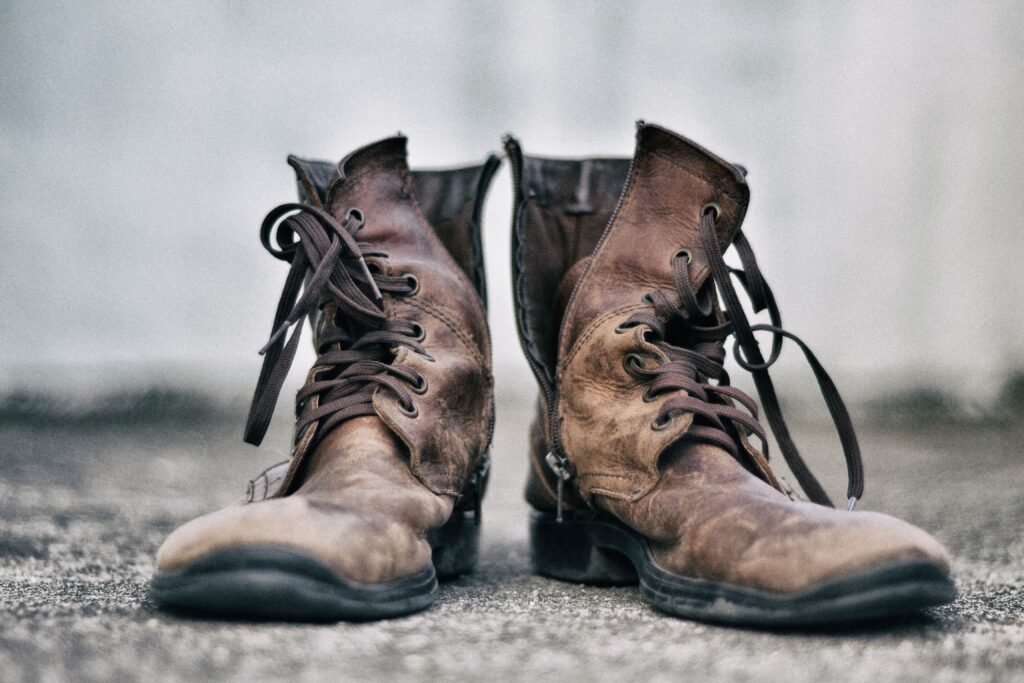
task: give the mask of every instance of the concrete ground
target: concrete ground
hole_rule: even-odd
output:
[[[260,452],[241,443],[242,418],[229,422],[33,425],[25,421],[0,427],[0,670],[1,680],[255,680],[434,679],[683,680],[883,681],[888,680],[1024,680],[1024,427],[861,429],[868,470],[868,486],[863,508],[890,511],[931,531],[953,551],[960,596],[955,604],[897,621],[822,632],[774,633],[706,625],[663,616],[645,605],[632,587],[611,589],[571,585],[530,575],[526,542],[526,506],[521,500],[528,401],[507,399],[500,405],[492,488],[486,501],[481,562],[477,573],[443,586],[436,606],[421,614],[379,623],[323,625],[234,623],[186,618],[158,612],[146,597],[154,551],[167,533],[180,522],[231,501],[242,492],[247,479],[281,456],[288,436],[282,427]],[[837,494],[844,468],[828,433],[815,427],[798,430],[804,448]]]

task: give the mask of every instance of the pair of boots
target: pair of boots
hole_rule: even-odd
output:
[[[947,552],[925,532],[884,514],[851,511],[863,488],[859,450],[846,409],[824,369],[801,341],[782,328],[775,300],[740,229],[750,195],[743,170],[667,129],[640,122],[634,158],[565,160],[524,156],[517,140],[505,138],[515,191],[512,245],[516,315],[522,345],[541,390],[529,443],[530,544],[534,569],[547,577],[596,584],[639,584],[643,599],[666,613],[697,619],[759,625],[800,625],[878,617],[949,602],[955,595]],[[336,165],[291,157],[302,201],[273,209],[261,227],[263,246],[290,265],[247,425],[246,441],[260,444],[308,316],[319,356],[298,396],[293,456],[255,478],[240,503],[189,522],[172,533],[158,552],[152,595],[161,604],[229,615],[320,620],[383,618],[430,606],[441,580],[469,572],[475,565],[494,414],[480,221],[485,194],[500,162],[493,155],[481,166],[445,171],[409,171],[403,136],[362,147]],[[812,367],[843,444],[850,478],[847,505],[836,511],[789,437],[768,372],[785,337],[797,342]],[[724,364],[729,335],[736,363],[753,375],[764,412],[789,466],[809,501],[801,500],[769,464],[767,437],[754,400],[731,385]],[[773,322],[754,326],[745,317],[734,281]],[[743,270],[725,265],[723,251],[735,246]],[[753,335],[759,330],[772,339],[766,359]]]

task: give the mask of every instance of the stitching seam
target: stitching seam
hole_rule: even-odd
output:
[[[425,301],[416,301],[415,298],[408,298],[405,302],[431,315],[440,321],[454,334],[458,337],[467,348],[477,362],[483,366],[487,366],[487,362],[479,351],[475,348],[471,339],[459,328],[457,324],[447,312],[433,304]]]

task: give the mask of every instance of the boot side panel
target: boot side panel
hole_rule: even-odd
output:
[[[664,425],[655,423],[662,402],[673,395],[686,395],[684,390],[662,394],[659,401],[646,401],[643,386],[623,365],[632,353],[645,360],[659,356],[646,339],[643,324],[626,332],[619,326],[636,313],[655,315],[654,304],[645,298],[654,288],[674,288],[673,255],[684,249],[691,255],[690,278],[696,290],[709,275],[708,259],[700,241],[698,225],[704,205],[714,204],[724,217],[718,238],[728,245],[744,214],[749,193],[741,175],[732,167],[690,141],[653,125],[639,128],[634,163],[618,208],[568,302],[558,346],[558,441],[578,474],[578,487],[589,501],[596,495],[635,500],[648,492],[658,479],[658,462],[662,451],[688,431],[693,414],[682,413]]]

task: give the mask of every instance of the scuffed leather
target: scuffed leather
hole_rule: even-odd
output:
[[[602,186],[607,196],[586,198],[608,226],[576,222],[567,211],[580,194],[574,185],[585,162],[523,157],[515,140],[508,144],[513,163],[520,163],[515,230],[515,299],[525,351],[541,369],[536,375],[543,391],[555,396],[560,445],[574,471],[564,496],[566,509],[614,517],[646,537],[654,562],[674,574],[784,593],[802,590],[832,579],[898,561],[924,558],[949,572],[949,554],[924,531],[887,515],[865,512],[848,513],[793,499],[760,454],[744,442],[742,462],[715,446],[689,442],[684,438],[693,416],[678,413],[663,430],[651,428],[660,404],[674,394],[662,392],[655,401],[644,401],[644,385],[624,370],[624,355],[638,351],[648,364],[663,354],[645,340],[646,326],[618,329],[634,312],[652,309],[643,297],[656,288],[674,288],[671,259],[681,249],[691,252],[690,274],[696,290],[709,276],[708,260],[697,231],[701,210],[711,203],[722,213],[717,236],[723,249],[733,240],[746,211],[750,193],[741,171],[688,140],[657,126],[641,125],[630,177]],[[555,510],[555,478],[543,462],[554,441],[543,395],[530,436],[531,463],[526,498],[536,510]],[[607,167],[624,168],[622,159]]]
[[[325,562],[350,582],[369,584],[386,582],[418,573],[430,565],[431,549],[425,538],[427,532],[444,524],[453,510],[454,498],[431,493],[416,479],[401,456],[402,444],[387,430],[381,429],[376,417],[359,417],[346,422],[344,430],[332,430],[313,456],[302,484],[292,495],[232,506],[190,521],[172,533],[158,551],[156,564],[161,571],[178,569],[216,550],[257,545],[283,546],[303,551]]]
[[[679,575],[734,584],[776,593],[796,592],[844,576],[900,561],[929,560],[949,572],[951,560],[943,547],[924,531],[893,517],[875,512],[846,512],[808,502],[792,501],[747,471],[725,451],[707,444],[680,444],[666,454],[662,477],[649,494],[636,502],[599,497],[599,506],[647,537],[653,559],[662,568]]]
[[[427,390],[416,402],[418,416],[405,415],[393,393],[377,391],[373,404],[383,422],[403,440],[410,452],[410,468],[428,488],[438,494],[459,495],[487,449],[493,410],[493,383],[490,367],[490,340],[481,299],[465,295],[474,288],[425,219],[416,200],[406,159],[406,139],[398,136],[355,151],[339,164],[338,175],[326,191],[325,207],[340,218],[353,206],[363,211],[367,221],[358,236],[389,254],[380,265],[391,275],[413,274],[419,284],[419,291],[407,297],[385,298],[385,308],[391,316],[419,323],[427,333],[423,343],[429,357],[402,349],[394,361],[416,369],[427,381]]]
[[[665,448],[685,434],[691,420],[689,415],[677,416],[664,430],[651,429],[659,404],[642,401],[643,388],[621,366],[626,353],[637,352],[646,357],[662,355],[643,340],[644,326],[635,327],[629,334],[616,334],[616,327],[639,310],[654,311],[643,297],[658,287],[673,287],[671,259],[682,248],[692,254],[691,272],[696,290],[710,273],[697,226],[703,205],[714,202],[722,211],[720,241],[727,247],[745,212],[749,192],[740,172],[701,148],[658,127],[644,126],[638,133],[633,169],[615,214],[575,288],[562,321],[558,351],[559,421],[564,451],[580,474],[578,487],[586,499],[599,492],[605,496],[635,498],[646,494],[658,479],[657,461]],[[660,400],[668,400],[674,393],[664,393]]]
[[[480,207],[495,169],[494,157],[481,167],[429,172],[424,187],[417,186],[406,164],[406,139],[398,136],[363,147],[337,165],[289,158],[298,178],[300,198],[342,216],[348,208],[359,207],[367,219],[357,238],[388,254],[386,258],[367,259],[394,276],[409,273],[417,278],[420,287],[412,296],[385,299],[385,310],[392,315],[421,324],[427,356],[401,348],[395,361],[417,370],[426,380],[426,391],[414,395],[418,416],[405,415],[392,394],[378,389],[373,401],[377,415],[352,418],[329,432],[310,450],[315,424],[297,436],[292,460],[271,467],[251,482],[242,503],[193,520],[173,532],[157,553],[159,570],[176,570],[217,549],[256,545],[284,546],[302,550],[320,559],[354,583],[381,583],[416,574],[430,565],[431,551],[425,535],[446,523],[489,447],[494,412],[489,339],[482,292],[471,280],[482,277],[482,254],[464,242],[479,244]],[[416,190],[428,193],[425,203],[462,259],[459,263],[425,216]],[[329,303],[316,317],[314,338],[335,309]],[[311,381],[328,368],[313,367],[306,378]],[[315,395],[303,409],[315,409]]]
[[[625,370],[623,359],[630,353],[643,352],[647,363],[654,367],[652,356],[663,363],[669,360],[663,353],[644,339],[645,326],[638,326],[617,334],[615,328],[642,305],[613,308],[596,319],[562,365],[558,404],[563,450],[575,467],[577,486],[584,498],[592,501],[596,495],[618,498],[635,499],[647,493],[659,477],[658,460],[663,450],[684,435],[692,422],[692,414],[679,415],[663,429],[655,429],[651,426],[658,414],[660,401],[644,401],[645,387]]]

